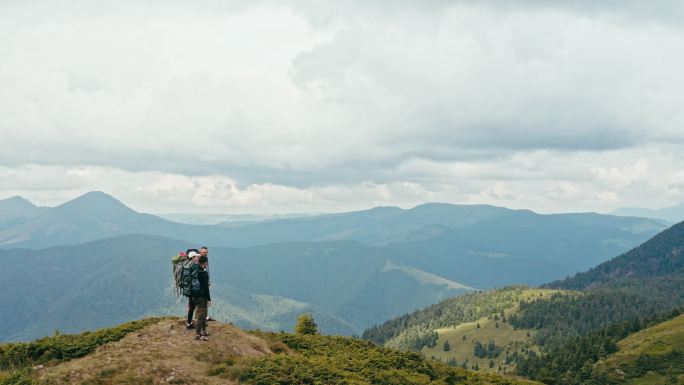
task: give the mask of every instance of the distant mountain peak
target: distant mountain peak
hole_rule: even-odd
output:
[[[115,210],[117,211],[136,212],[112,196],[101,191],[91,191],[80,196],[72,200],[66,202],[54,208],[58,211],[85,210],[111,211]]]
[[[17,195],[18,196],[13,196],[9,198],[0,200],[0,207],[10,206],[15,207],[22,207],[33,208],[37,207],[33,203],[26,199],[22,197]]]

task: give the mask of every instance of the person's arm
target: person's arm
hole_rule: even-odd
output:
[[[210,282],[209,278],[210,276],[208,272],[207,273],[207,280],[206,291],[207,299],[209,303],[211,302],[210,289]]]

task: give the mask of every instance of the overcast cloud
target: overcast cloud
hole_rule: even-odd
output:
[[[605,211],[622,206],[662,207],[684,201],[684,38],[684,8],[680,1],[634,1],[572,2],[571,6],[549,1],[491,1],[484,5],[470,1],[396,2],[277,2],[160,1],[110,2],[74,1],[36,2],[5,1],[0,3],[0,127],[5,151],[0,152],[0,199],[17,194],[49,206],[91,190],[105,190],[140,211],[157,212],[273,213],[339,211],[393,204],[406,207],[429,201],[492,204],[543,211]]]

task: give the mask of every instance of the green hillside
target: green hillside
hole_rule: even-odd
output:
[[[519,355],[526,355],[528,351],[536,351],[537,347],[532,344],[532,331],[524,329],[516,329],[507,322],[506,318],[515,312],[515,309],[509,309],[505,311],[506,317],[499,315],[482,318],[476,321],[463,323],[453,327],[437,329],[438,338],[434,347],[421,348],[421,353],[427,357],[433,357],[452,366],[491,372],[511,372],[516,362],[511,357]]]
[[[283,384],[337,384],[468,385],[533,385],[539,383],[513,377],[476,373],[446,366],[435,361],[427,360],[414,353],[396,351],[375,346],[370,342],[351,338],[257,332],[249,334],[230,325],[211,323],[209,342],[194,341],[192,331],[185,330],[182,320],[166,319],[154,319],[134,322],[114,328],[74,335],[49,337],[32,343],[10,344],[0,345],[0,385],[65,384],[237,384],[266,385]]]
[[[543,355],[527,357],[519,362],[516,371],[519,375],[523,375],[551,384],[565,385],[580,384],[605,384],[621,372],[597,372],[593,369],[598,360],[620,351],[619,340],[663,320],[678,314],[677,309],[684,305],[684,271],[682,267],[682,248],[684,244],[684,224],[678,224],[656,236],[642,245],[586,273],[579,274],[575,277],[548,285],[557,288],[584,288],[582,296],[555,295],[547,300],[520,304],[522,312],[510,318],[511,324],[517,327],[535,329],[534,342],[542,346]],[[650,364],[674,362],[666,358],[650,362],[648,356],[642,356],[639,367],[660,370],[660,375],[665,375],[664,369]],[[644,370],[634,376],[648,375],[642,384],[657,381],[657,371]]]
[[[494,317],[501,318],[500,327],[503,322],[503,315],[510,317],[516,312],[520,303],[526,301],[540,300],[560,292],[558,290],[542,289],[532,289],[524,287],[510,287],[484,292],[476,293],[450,298],[412,313],[406,314],[369,329],[363,333],[363,338],[394,348],[418,351],[424,348],[441,348],[437,343],[440,337],[440,331],[444,334],[453,334],[452,329],[460,331],[464,328],[468,329],[471,327],[463,324],[482,320],[487,326],[494,326],[499,321]],[[436,354],[435,350],[428,351],[437,357],[450,358],[456,358],[452,355]],[[498,334],[503,339],[509,338],[504,336],[507,329],[502,328]],[[488,343],[488,337],[483,334],[481,342]],[[484,321],[491,317],[491,323]],[[472,339],[467,343],[474,343]]]
[[[684,313],[674,318],[630,335],[617,343],[619,350],[598,363],[595,370],[598,376],[605,376],[610,384],[651,385],[679,384],[684,383]],[[672,380],[677,379],[678,383]]]
[[[552,384],[585,384],[592,375],[592,368],[596,361],[617,349],[616,344],[619,339],[660,321],[674,309],[684,305],[684,274],[680,266],[684,232],[681,224],[672,227],[630,252],[604,264],[606,275],[581,274],[574,278],[548,285],[540,292],[510,288],[449,299],[420,311],[401,316],[366,331],[364,337],[386,345],[404,349],[419,350],[428,356],[433,356],[454,365],[489,371],[511,371]],[[583,291],[575,292],[561,290],[566,287],[582,287]],[[508,322],[502,322],[504,314]]]
[[[535,340],[536,344],[553,347],[563,344],[567,340],[617,323],[647,318],[660,314],[668,313],[673,309],[684,305],[684,274],[674,274],[661,277],[634,279],[621,279],[599,288],[583,291],[581,296],[570,296],[562,294],[554,295],[547,300],[522,303],[521,312],[511,317],[510,321],[515,327],[536,329]]]

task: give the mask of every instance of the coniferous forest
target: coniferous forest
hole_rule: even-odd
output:
[[[418,350],[427,345],[418,336],[434,333],[432,342],[438,340],[435,329],[475,320],[482,316],[490,316],[505,309],[514,309],[507,319],[514,328],[531,332],[531,340],[538,349],[506,350],[505,362],[513,366],[515,374],[550,384],[618,384],[621,380],[614,373],[623,373],[623,369],[603,370],[602,361],[612,362],[612,356],[630,347],[620,348],[620,341],[640,333],[646,333],[652,328],[679,317],[684,301],[684,270],[681,265],[684,246],[684,224],[677,224],[636,248],[585,273],[545,285],[546,295],[520,295],[529,288],[511,288],[469,295],[444,301],[420,311],[402,316],[366,331],[364,337],[389,346]],[[638,359],[622,366],[632,368],[620,376],[635,378],[645,375],[661,376],[674,384],[680,372],[681,347],[675,343],[672,350],[659,356],[644,352],[637,355]],[[475,357],[495,358],[499,352],[494,342],[474,341],[473,352]]]

